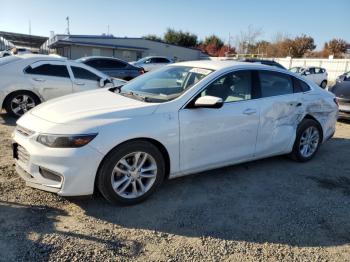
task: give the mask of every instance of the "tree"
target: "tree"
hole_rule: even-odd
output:
[[[199,48],[204,52],[211,56],[219,56],[220,50],[224,47],[224,43],[220,38],[215,35],[211,35],[211,36],[205,38],[201,45],[199,45]],[[226,52],[223,50],[222,50],[222,52]],[[229,51],[228,49],[227,51]]]
[[[251,25],[249,25],[246,31],[241,31],[240,33],[236,38],[236,47],[239,53],[243,54],[252,53],[253,49],[258,38],[262,35],[262,31],[261,28],[255,28]]]
[[[301,58],[302,57],[308,52],[313,51],[316,47],[315,43],[314,45],[314,40],[312,37],[304,35],[300,35],[302,36],[297,37],[293,40],[290,40],[289,45],[290,51],[290,55],[293,57]]]
[[[154,34],[149,34],[142,37],[143,38],[149,40],[161,42],[163,41],[162,38]]]
[[[180,30],[179,31],[173,30],[175,29],[168,28],[165,34],[164,35],[164,42],[171,44],[174,44],[185,47],[193,47],[197,46],[197,35],[188,32],[184,32]]]
[[[345,40],[341,39],[333,39],[326,43],[325,44],[323,51],[324,56],[328,57],[330,55],[334,55],[335,58],[342,58],[344,54],[347,50],[347,43]]]

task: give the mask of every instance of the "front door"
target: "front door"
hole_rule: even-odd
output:
[[[236,71],[227,74],[216,80],[202,91],[198,97],[208,95],[223,98],[224,104],[220,109],[202,108],[195,108],[190,104],[179,112],[180,134],[180,165],[183,172],[199,171],[212,167],[217,167],[237,162],[251,158],[254,153],[259,122],[259,106],[255,99],[255,95],[253,91],[252,71]]]
[[[73,92],[78,92],[96,89],[99,88],[99,82],[101,77],[90,71],[84,68],[70,65],[73,75],[74,79],[73,84]]]

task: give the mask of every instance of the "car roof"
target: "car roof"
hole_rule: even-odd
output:
[[[124,61],[121,59],[113,57],[103,56],[85,56],[87,57],[82,57],[76,60],[87,61],[85,60],[98,59],[108,59],[121,61],[125,62],[127,61]]]
[[[182,62],[174,64],[172,65],[185,66],[203,68],[215,70],[218,70],[228,68],[233,68],[238,67],[243,68],[241,67],[248,68],[254,68],[258,69],[258,68],[271,70],[273,68],[273,70],[283,71],[285,71],[280,69],[276,68],[266,65],[247,62],[243,62],[228,60],[221,60],[217,61],[209,60],[197,60],[199,61],[194,61]]]
[[[50,55],[34,54],[20,54],[22,55],[17,55],[15,56],[21,59],[30,59],[37,60],[35,59],[44,60],[51,60],[66,61],[67,59],[66,57],[62,57],[54,55]]]

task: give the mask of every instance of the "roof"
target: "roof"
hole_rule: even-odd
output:
[[[202,68],[210,69],[214,70],[218,70],[226,68],[236,67],[257,68],[265,68],[271,69],[271,66],[264,65],[260,64],[245,62],[241,62],[230,60],[222,60],[218,61],[206,60],[201,60],[197,61],[194,61],[182,62],[174,64],[172,65],[186,66]],[[278,68],[273,68],[276,69]]]
[[[87,39],[120,39],[137,40],[141,40],[163,44],[173,46],[200,51],[202,51],[201,50],[195,47],[186,47],[175,44],[172,44],[160,41],[148,39],[141,37],[116,37],[112,35],[56,35],[59,36],[68,36],[64,39],[74,38]],[[86,43],[85,41],[78,41],[81,42]],[[94,43],[96,42],[92,42],[90,43]],[[78,42],[77,41],[73,41],[76,42]],[[60,41],[62,40],[57,40]]]
[[[113,57],[105,56],[84,56],[86,57],[82,57],[76,60],[78,60],[85,61],[95,59],[101,59],[116,60],[126,62],[121,59]]]
[[[15,56],[21,59],[33,59],[50,60],[57,60],[64,61],[68,59],[66,57],[62,57],[55,55],[51,55],[33,54],[24,54],[20,55],[17,55]]]
[[[48,39],[48,37],[38,36],[33,35],[23,34],[8,32],[0,31],[0,37],[4,37],[3,38],[17,46],[21,46],[35,48],[40,48]]]

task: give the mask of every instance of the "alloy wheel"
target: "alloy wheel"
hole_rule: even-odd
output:
[[[319,137],[320,139],[319,133],[319,131],[315,126],[311,126],[306,129],[303,132],[300,138],[299,149],[300,154],[305,158],[307,158],[313,155],[317,149],[319,142]]]
[[[128,154],[120,159],[113,169],[111,179],[113,190],[121,197],[130,199],[137,198],[143,195],[148,192],[154,183],[156,179],[157,173],[157,165],[155,159],[148,153],[139,151]]]
[[[14,114],[18,116],[21,116],[28,111],[36,106],[35,101],[32,97],[26,94],[22,94],[15,96],[10,103],[11,109]]]

